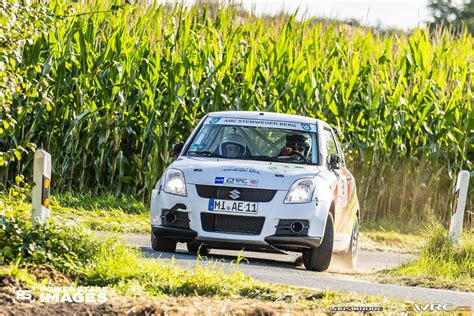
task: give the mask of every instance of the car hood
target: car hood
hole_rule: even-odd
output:
[[[282,190],[288,190],[295,181],[301,178],[313,177],[320,172],[320,168],[316,166],[248,160],[238,160],[217,158],[191,157],[181,157],[170,165],[170,168],[175,168],[183,171],[185,178],[187,184],[195,184],[218,185],[237,187],[258,188]]]

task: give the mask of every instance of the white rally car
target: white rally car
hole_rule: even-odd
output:
[[[359,206],[354,178],[346,167],[343,154],[334,131],[328,124],[320,120],[301,116],[262,112],[214,112],[204,117],[186,142],[175,144],[174,151],[177,158],[168,168],[156,185],[151,197],[151,243],[154,250],[175,252],[177,242],[186,242],[189,252],[207,254],[210,248],[277,252],[292,251],[302,253],[305,267],[310,270],[323,271],[328,268],[333,252],[342,257],[349,267],[353,267],[356,261],[359,219]]]

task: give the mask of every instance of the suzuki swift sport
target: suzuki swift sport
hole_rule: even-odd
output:
[[[207,254],[211,248],[224,249],[281,252],[289,251],[302,253],[304,266],[310,270],[323,271],[328,268],[333,254],[340,256],[350,268],[356,263],[359,220],[359,206],[354,178],[346,167],[342,150],[334,131],[328,124],[320,120],[301,116],[262,112],[215,112],[205,116],[185,143],[179,143],[174,146],[174,152],[177,159],[168,167],[152,192],[151,201],[151,241],[153,250],[175,252],[177,242],[186,242],[189,252]]]

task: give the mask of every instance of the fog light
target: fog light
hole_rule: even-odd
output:
[[[304,228],[304,226],[302,222],[299,221],[295,221],[291,223],[290,228],[293,233],[300,233]]]

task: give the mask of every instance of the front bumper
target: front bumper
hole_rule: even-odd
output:
[[[151,224],[153,232],[156,236],[172,239],[181,242],[187,242],[198,240],[214,248],[260,250],[267,249],[298,250],[316,247],[320,245],[324,232],[327,215],[330,206],[329,202],[320,201],[301,204],[284,204],[283,201],[287,191],[278,191],[270,202],[260,202],[258,208],[258,214],[235,214],[226,212],[208,211],[209,199],[198,197],[195,185],[187,184],[188,194],[187,198],[166,193],[163,191],[153,190],[151,202]],[[259,218],[265,217],[261,230],[255,234],[242,234],[204,230],[202,220],[204,213],[211,214],[246,216],[248,220],[254,217],[256,222]],[[282,220],[290,220],[292,219],[305,220],[309,224],[303,235],[280,234],[277,227]],[[187,208],[177,210],[188,215],[185,227],[170,227],[163,215],[179,203],[184,204]]]
[[[154,235],[158,237],[172,239],[179,242],[190,242],[197,240],[213,248],[230,249],[239,250],[245,247],[247,250],[262,251],[268,251],[274,248],[282,249],[305,248],[314,248],[320,246],[322,238],[318,237],[300,236],[294,236],[274,235],[265,237],[264,241],[269,245],[247,244],[243,241],[234,241],[214,239],[207,239],[204,237],[198,238],[198,233],[190,229],[176,228],[163,226],[159,226],[152,226],[152,231]]]

